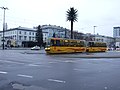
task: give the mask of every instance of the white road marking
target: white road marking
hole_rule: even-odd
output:
[[[59,80],[53,79],[48,79],[48,81],[56,82],[61,83],[66,83],[66,81]]]
[[[1,60],[0,61],[3,62],[11,63],[18,64],[24,64],[26,63],[17,62],[13,61]]]
[[[54,63],[58,63],[56,62],[49,62],[50,64]]]
[[[0,71],[0,74],[7,74],[9,72]]]
[[[32,64],[28,64],[28,66],[39,66],[41,65]]]
[[[33,78],[33,76],[21,74],[18,74],[17,76],[29,78]]]
[[[73,61],[67,60],[68,61],[63,61],[61,62],[71,63],[75,63],[77,61]]]
[[[78,68],[72,70],[78,71],[81,71],[81,69],[76,69]]]

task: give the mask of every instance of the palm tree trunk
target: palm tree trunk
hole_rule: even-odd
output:
[[[71,21],[71,39],[73,39],[73,21]]]

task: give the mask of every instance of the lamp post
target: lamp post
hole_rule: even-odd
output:
[[[4,49],[4,45],[5,39],[4,38],[5,26],[5,10],[9,10],[8,9],[7,7],[0,7],[0,8],[4,10],[3,19],[3,41],[2,39],[3,45],[2,44],[3,47],[3,51]]]
[[[95,28],[98,26],[93,26],[94,28],[94,42],[95,40]]]
[[[94,28],[94,36],[95,34],[95,28],[98,26],[93,26]]]

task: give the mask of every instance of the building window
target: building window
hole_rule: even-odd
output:
[[[24,32],[24,35],[26,35],[26,32]]]
[[[33,42],[34,41],[34,37],[32,37]]]
[[[16,39],[16,34],[15,36],[15,41]]]
[[[31,41],[31,35],[29,38],[29,41]]]
[[[34,32],[31,34],[34,35]]]
[[[27,40],[27,36],[24,36],[24,40]]]
[[[22,40],[22,36],[19,36],[19,40]]]
[[[29,35],[31,35],[31,32],[29,32]]]
[[[19,31],[19,34],[21,34],[21,31]]]

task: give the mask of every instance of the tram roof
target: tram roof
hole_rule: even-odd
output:
[[[51,38],[49,39],[60,40],[74,40],[79,41],[77,40],[84,41],[86,40],[75,39],[71,39],[61,38]]]

